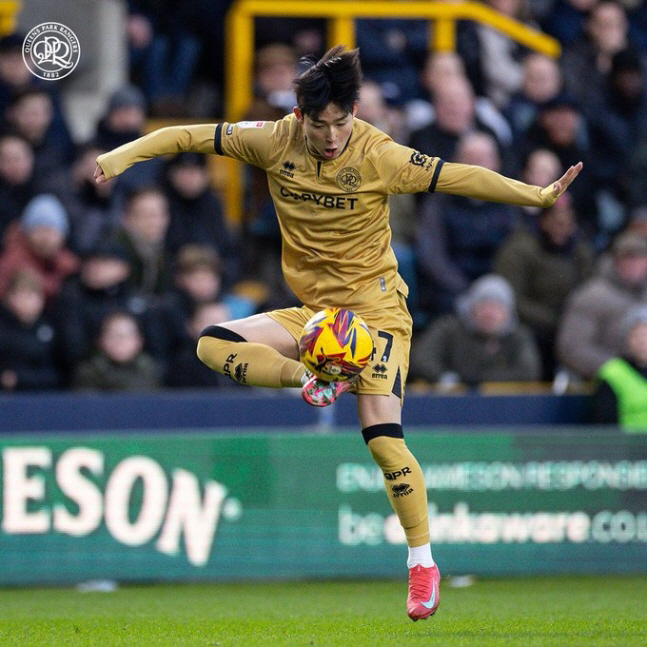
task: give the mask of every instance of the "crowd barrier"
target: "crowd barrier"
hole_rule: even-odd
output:
[[[333,430],[339,427],[357,426],[356,404],[353,396],[344,397],[331,407],[317,409],[304,404],[297,389],[287,390],[257,389],[235,386],[216,390],[166,390],[148,394],[123,394],[58,392],[0,395],[0,434],[9,432],[110,430],[165,429],[233,429],[241,433],[251,429],[276,427]],[[450,395],[411,392],[406,397],[403,416],[405,426],[488,426],[505,425],[524,426],[585,424],[589,422],[590,396],[583,394],[556,395],[545,393],[507,395],[501,394],[484,396],[475,392]]]

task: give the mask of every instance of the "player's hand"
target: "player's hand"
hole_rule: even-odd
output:
[[[583,164],[580,160],[576,165],[571,166],[564,174],[562,177],[553,184],[553,188],[554,196],[557,197],[563,193],[574,180],[583,168]]]
[[[108,181],[108,179],[106,178],[104,173],[100,166],[97,163],[94,173],[94,178],[96,183],[104,183]]]

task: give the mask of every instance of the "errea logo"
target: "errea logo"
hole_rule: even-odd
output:
[[[278,172],[282,175],[292,178],[294,177],[294,172],[292,172],[296,169],[296,165],[290,161],[285,161],[282,165],[283,168]]]

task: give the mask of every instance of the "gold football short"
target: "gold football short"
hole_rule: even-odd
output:
[[[374,352],[369,363],[359,376],[357,385],[354,391],[359,394],[389,395],[393,393],[403,400],[408,370],[412,328],[412,320],[407,308],[405,296],[399,293],[399,302],[397,306],[374,312],[355,312],[364,319],[370,330],[374,343]],[[264,313],[284,327],[298,343],[304,325],[316,312],[310,308],[304,306],[276,310]]]

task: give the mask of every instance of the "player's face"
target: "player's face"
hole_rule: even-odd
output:
[[[314,155],[322,159],[329,160],[337,158],[344,150],[352,132],[353,120],[357,110],[356,104],[351,113],[347,113],[331,102],[323,111],[314,118],[307,115],[303,115],[295,108],[295,114],[302,124],[309,151]]]

